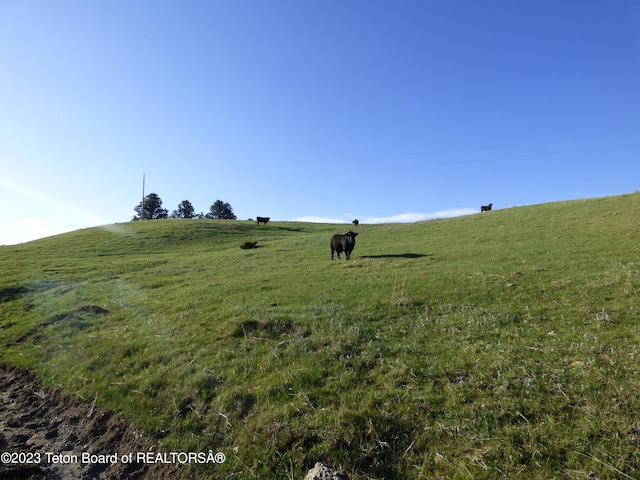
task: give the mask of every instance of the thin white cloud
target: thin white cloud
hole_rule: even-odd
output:
[[[344,219],[331,218],[327,217],[313,216],[303,216],[301,217],[295,217],[292,221],[298,222],[321,223],[328,223],[332,224],[337,223],[339,224],[344,223],[351,223],[351,221],[347,221]]]
[[[363,223],[371,223],[375,224],[382,223],[410,223],[441,218],[449,218],[473,214],[478,212],[478,209],[472,208],[457,208],[431,213],[407,213],[386,217],[372,217],[363,219]]]
[[[479,209],[467,207],[450,209],[431,213],[406,213],[385,217],[365,217],[359,219],[361,223],[375,224],[390,223],[410,223],[435,219],[442,218],[449,218],[477,213]],[[293,221],[316,223],[335,223],[340,224],[347,223],[351,223],[352,216],[347,217],[341,219],[328,217],[314,216],[304,216],[294,218]]]

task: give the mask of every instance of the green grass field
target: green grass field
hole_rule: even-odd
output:
[[[184,220],[134,222],[78,231],[0,250],[0,361],[34,368],[48,384],[128,417],[148,436],[158,438],[158,451],[223,451],[226,463],[192,468],[186,472],[196,478],[301,479],[316,461],[326,461],[353,479],[502,478],[638,478],[640,470],[640,268],[640,193],[621,196],[512,208],[451,219],[396,225],[361,225],[351,261],[330,260],[329,238],[350,226],[297,223]],[[257,242],[257,249],[240,249],[246,241]]]

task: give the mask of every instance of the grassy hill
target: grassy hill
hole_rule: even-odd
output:
[[[623,196],[521,207],[450,219],[398,225],[360,225],[352,260],[330,261],[329,239],[333,233],[345,233],[347,226],[276,222],[258,226],[251,222],[188,220],[134,222],[78,231],[17,246],[0,247],[0,361],[31,367],[49,384],[129,417],[146,435],[157,438],[159,451],[224,451],[225,464],[194,467],[188,473],[202,478],[299,479],[317,461],[326,461],[356,479],[453,478],[635,478],[640,468],[640,253],[639,249],[640,193]],[[239,249],[244,241],[257,242],[257,249]]]

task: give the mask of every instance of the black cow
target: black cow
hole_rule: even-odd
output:
[[[257,224],[264,223],[266,225],[267,223],[270,219],[270,217],[257,217]]]
[[[354,219],[352,222],[354,226],[355,224],[356,228],[359,224],[359,220],[358,219]]]
[[[340,254],[344,252],[348,261],[355,246],[355,237],[359,234],[355,232],[350,231],[343,235],[339,234],[335,234],[331,239],[331,255],[332,261],[334,258],[334,252],[337,252],[338,258],[341,259]]]
[[[481,206],[481,212],[491,211],[492,209],[492,203],[489,203],[491,204],[485,206]]]

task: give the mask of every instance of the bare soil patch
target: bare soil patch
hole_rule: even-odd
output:
[[[131,424],[115,415],[97,408],[93,402],[81,402],[72,400],[53,389],[45,387],[37,376],[29,370],[0,364],[0,455],[0,479],[56,480],[79,479],[175,479],[185,476],[186,472],[177,464],[152,464],[122,461],[123,457],[133,453],[134,461],[138,452],[154,451],[154,441],[139,434]],[[82,454],[93,455],[93,461],[83,462]]]

